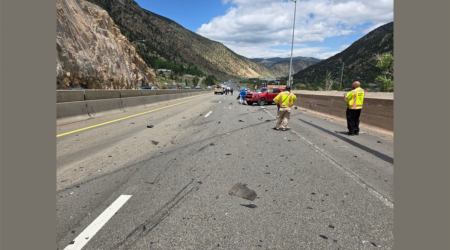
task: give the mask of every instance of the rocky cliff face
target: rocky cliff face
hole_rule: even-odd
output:
[[[139,56],[134,48],[112,20],[106,11],[95,5],[83,0],[56,0],[57,13],[56,28],[56,43],[57,47],[56,66],[57,89],[64,89],[78,87],[93,89],[128,89],[154,85],[160,86],[157,81],[154,73]]]

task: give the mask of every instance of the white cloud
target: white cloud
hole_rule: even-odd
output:
[[[285,51],[273,50],[269,47],[284,45],[291,45],[292,31],[294,16],[294,3],[289,1],[275,0],[222,0],[222,4],[232,4],[226,14],[214,18],[208,23],[198,28],[197,33],[208,38],[222,43],[237,53],[249,57],[267,57],[263,55],[285,54],[291,50]],[[355,33],[359,33],[363,35],[377,27],[393,20],[393,0],[310,0],[303,1],[297,0],[297,7],[294,45],[304,49],[295,49],[294,56],[306,56],[315,55],[321,58],[339,53],[342,48],[330,48],[326,49],[321,45],[314,44],[315,48],[310,51],[305,49],[311,44],[324,42],[328,38]],[[365,23],[374,23],[371,27],[367,28]],[[333,49],[337,52],[328,51]],[[327,44],[323,46],[332,46]]]

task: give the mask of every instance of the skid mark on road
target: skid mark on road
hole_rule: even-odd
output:
[[[342,165],[336,160],[332,157],[324,152],[313,143],[309,141],[294,130],[290,130],[298,137],[299,137],[302,142],[315,149],[316,152],[329,159],[332,164],[340,169],[364,188],[367,190],[374,196],[380,200],[387,206],[391,208],[395,207],[394,206],[393,202],[391,201],[386,197],[382,194],[378,192],[375,188],[368,184],[357,175],[350,170],[346,168]],[[264,109],[268,114],[276,119],[277,118],[270,113],[270,112],[265,109]]]
[[[149,234],[156,227],[167,217],[169,216],[172,209],[186,200],[186,197],[199,189],[199,183],[193,184],[194,180],[192,180],[179,191],[171,200],[167,202],[160,208],[156,212],[152,217],[133,229],[124,239],[115,245],[112,249],[117,249],[121,247],[125,249],[129,249],[138,241],[143,237]]]

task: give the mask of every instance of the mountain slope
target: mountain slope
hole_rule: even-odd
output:
[[[373,83],[376,77],[381,74],[381,70],[376,67],[376,55],[379,54],[389,53],[393,54],[393,21],[377,28],[355,42],[345,50],[325,60],[311,66],[301,71],[294,75],[294,82],[317,84],[324,84],[327,72],[331,73],[331,78],[340,81],[343,62],[344,64],[343,88],[351,85],[353,81],[360,80],[362,84]]]
[[[259,62],[270,70],[275,77],[285,77],[289,75],[290,58],[284,58],[276,57],[274,58],[255,58],[251,59],[252,61]],[[314,58],[308,57],[293,57],[292,64],[292,71],[294,74],[312,65],[321,61],[322,60]]]
[[[137,54],[134,48],[121,33],[110,17],[107,12],[97,6],[82,0],[57,0],[56,5],[57,18],[56,23],[56,76],[58,89],[64,89],[78,87],[93,89],[118,89],[152,85],[157,84],[154,73]]]
[[[272,58],[253,58],[250,60],[260,63],[268,68],[277,63],[283,62],[287,62],[290,63],[290,56],[289,58],[285,58],[276,57]],[[301,61],[307,64],[311,63],[311,65],[319,62],[323,60],[321,60],[316,58],[308,57],[293,57],[293,64],[295,60],[296,61]]]
[[[252,61],[235,53],[220,43],[208,39],[186,29],[172,20],[143,9],[136,3],[132,0],[118,0],[114,1],[104,0],[88,0],[91,2],[105,9],[120,28],[122,33],[131,41],[146,40],[143,42],[139,42],[138,51],[144,60],[149,64],[151,63],[151,58],[156,57],[182,65],[184,67],[197,68],[207,74],[213,74],[220,78],[227,78],[232,76],[241,77],[271,77],[273,76],[269,70],[260,64]]]

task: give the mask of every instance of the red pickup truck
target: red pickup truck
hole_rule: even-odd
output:
[[[268,87],[264,87],[262,88],[255,90],[257,91],[247,93],[244,99],[245,99],[248,105],[253,105],[253,103],[258,103],[260,106],[273,103],[273,99],[281,92],[282,92],[286,89],[285,88],[279,87],[272,87],[266,88]]]

